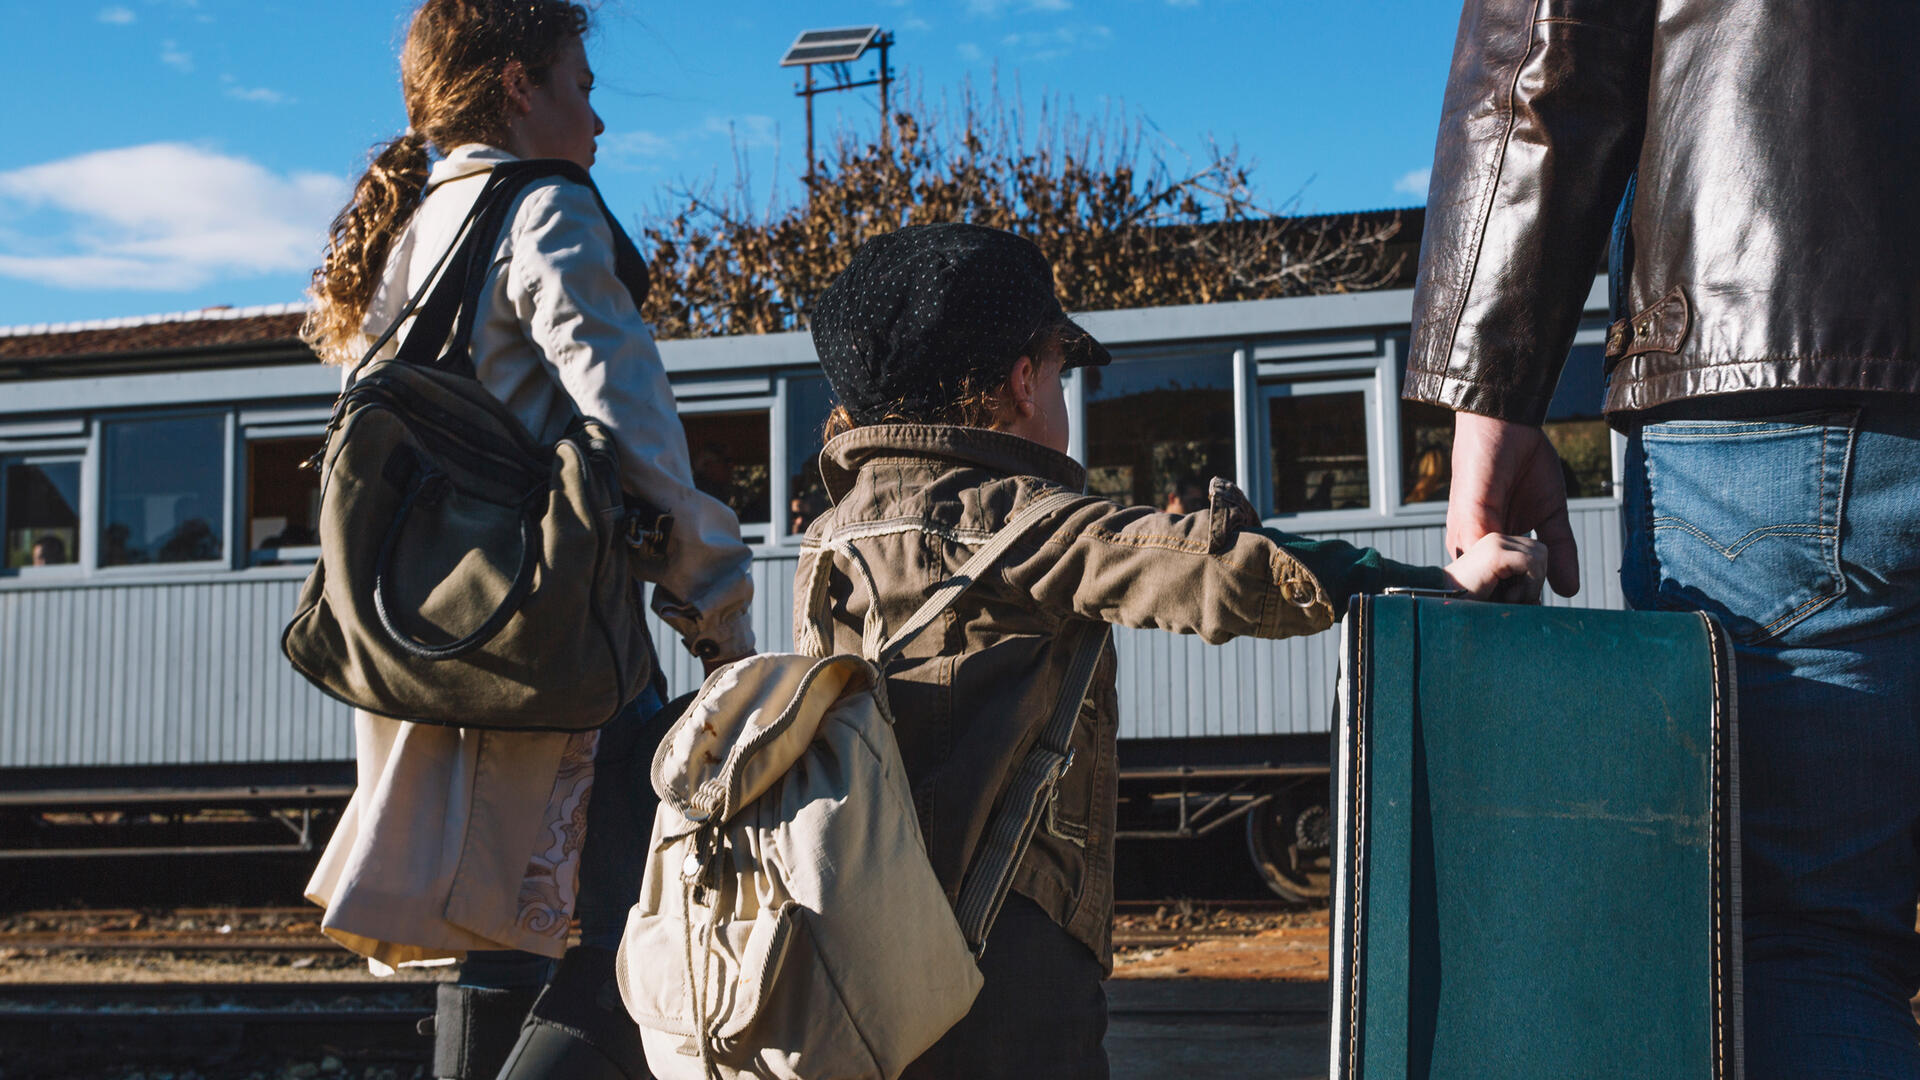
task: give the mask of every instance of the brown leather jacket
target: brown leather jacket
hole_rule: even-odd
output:
[[[1773,395],[1802,390],[1920,392],[1920,203],[1911,187],[1920,170],[1920,4],[1902,0],[1466,0],[1435,151],[1405,396],[1509,420],[1538,423],[1544,415],[1629,176],[1637,176],[1629,221],[1616,243],[1615,272],[1629,270],[1609,336],[1607,410],[1618,421],[1639,410],[1716,395]]]
[[[1071,617],[1195,634],[1214,644],[1242,635],[1275,638],[1327,629],[1352,593],[1399,585],[1434,587],[1445,583],[1436,569],[1409,567],[1336,541],[1311,541],[1265,529],[1237,487],[1215,480],[1209,510],[1176,516],[1087,496],[1042,523],[940,620],[914,640],[889,672],[888,697],[933,867],[953,899],[997,798],[1060,694],[1072,650],[1056,634]],[[813,573],[828,572],[827,651],[859,652],[870,597],[842,555],[822,546],[827,537],[846,538],[874,576],[885,626],[897,627],[1021,507],[1056,490],[1083,491],[1086,473],[1076,461],[1028,440],[990,430],[926,425],[875,425],[833,438],[820,458],[833,508],[810,526],[796,581],[795,639],[806,646],[815,624],[804,606]],[[1108,649],[1074,734],[1072,763],[1013,883],[1105,962],[1110,962],[1118,704],[1113,652]]]

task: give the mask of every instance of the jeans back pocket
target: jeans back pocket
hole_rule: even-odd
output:
[[[1629,557],[1650,545],[1654,605],[1662,608],[1707,611],[1717,616],[1736,639],[1748,644],[1778,637],[1846,591],[1839,546],[1856,416],[1849,412],[1822,412],[1764,420],[1711,421],[1687,420],[1647,425],[1638,432],[1638,456],[1644,463],[1644,506],[1628,506]]]

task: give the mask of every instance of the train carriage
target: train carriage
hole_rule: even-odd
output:
[[[306,684],[279,656],[278,637],[316,553],[317,478],[297,466],[316,448],[339,380],[294,338],[301,310],[290,306],[0,331],[0,857],[306,849],[352,789],[352,732],[345,708]],[[1090,490],[1127,503],[1161,505],[1214,474],[1237,479],[1274,528],[1375,547],[1403,562],[1441,562],[1451,413],[1398,400],[1409,334],[1411,290],[1091,313],[1079,320],[1114,351],[1112,366],[1069,373],[1073,455],[1088,466]],[[1122,837],[1190,837],[1243,828],[1256,869],[1282,895],[1309,900],[1326,894],[1326,776],[1336,648],[1333,636],[1209,647],[1191,637],[1120,630]],[[733,505],[754,548],[755,626],[764,648],[789,648],[791,591],[801,532],[825,502],[813,465],[830,399],[805,333],[662,343],[699,485]],[[1584,577],[1576,604],[1620,607],[1617,477],[1623,445],[1600,418],[1605,290],[1597,282],[1546,427],[1565,459]],[[679,649],[663,648],[674,687],[693,686],[698,666]]]

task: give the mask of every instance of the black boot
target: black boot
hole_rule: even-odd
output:
[[[653,1080],[642,1053],[639,1030],[625,1010],[614,975],[615,950],[580,946],[567,951],[550,985],[542,992],[523,1025],[497,1080]]]
[[[422,1021],[418,1030],[435,1038],[432,1075],[441,1080],[494,1080],[512,1048],[516,1034],[538,994],[537,989],[495,989],[443,984],[438,987],[435,1015]]]

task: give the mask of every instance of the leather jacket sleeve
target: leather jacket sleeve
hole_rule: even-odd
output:
[[[1430,182],[1405,397],[1527,424],[1542,422],[1573,338],[1615,210],[1637,159],[1644,130],[1655,13],[1655,0],[1466,0],[1445,97]]]
[[[1161,513],[1145,507],[1121,507],[1108,500],[1090,496],[1064,513],[1036,551],[1005,565],[1005,578],[1048,611],[1127,626],[1194,634],[1215,645],[1240,636],[1278,638],[1312,634],[1328,628],[1344,610],[1350,595],[1396,586],[1440,587],[1447,584],[1439,569],[1404,565],[1338,541],[1313,541],[1261,527],[1252,507],[1236,486],[1215,479],[1209,509],[1186,515]]]

